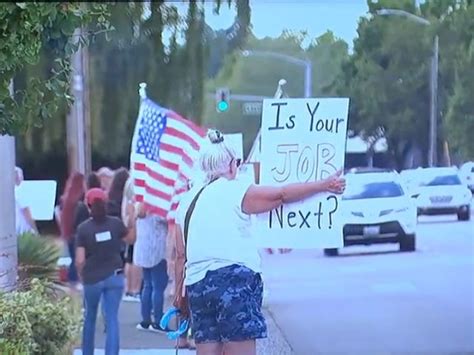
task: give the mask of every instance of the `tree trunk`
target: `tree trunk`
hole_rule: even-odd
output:
[[[8,292],[16,288],[18,255],[17,252],[17,240],[15,224],[15,210],[14,185],[15,151],[15,142],[14,137],[4,135],[0,137],[0,155],[2,163],[2,172],[0,175],[0,264],[0,291]]]

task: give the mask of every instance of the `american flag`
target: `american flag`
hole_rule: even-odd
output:
[[[196,159],[202,142],[206,132],[204,129],[185,119],[176,113],[160,106],[147,98],[143,98],[141,103],[132,141],[131,154],[131,175],[134,180],[134,188],[137,202],[144,202],[150,212],[174,222],[174,211],[177,206],[180,193],[186,191],[186,182],[191,177],[193,163]]]

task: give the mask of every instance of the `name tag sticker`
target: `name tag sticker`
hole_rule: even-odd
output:
[[[109,231],[104,232],[98,233],[95,234],[95,238],[97,242],[102,242],[106,241],[111,240],[111,235]]]

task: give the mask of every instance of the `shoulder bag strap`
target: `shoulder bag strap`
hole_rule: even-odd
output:
[[[187,211],[185,216],[184,227],[184,237],[185,251],[188,238],[188,231],[189,227],[190,219],[195,207],[197,201],[203,190],[213,182],[217,180],[218,179],[214,179],[208,184],[202,187],[198,193],[196,195],[192,201]]]

